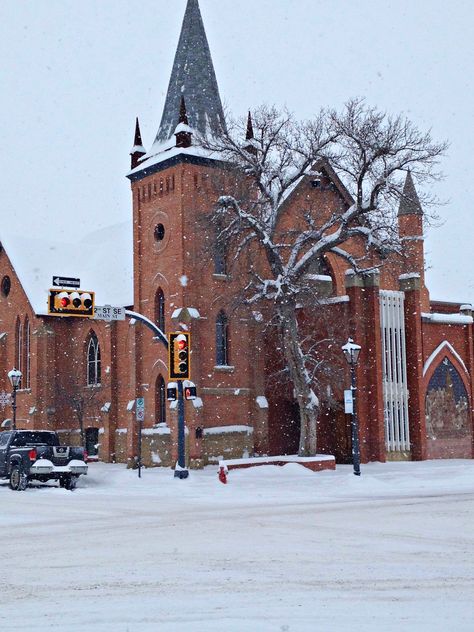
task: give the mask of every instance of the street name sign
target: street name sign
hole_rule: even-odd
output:
[[[59,276],[53,276],[53,286],[60,287],[67,287],[80,288],[80,279],[78,278],[63,277]]]
[[[101,306],[96,305],[95,308],[94,318],[101,320],[112,321],[125,320],[125,314],[126,310],[125,307],[114,307],[109,305]]]
[[[140,422],[143,422],[145,417],[145,403],[144,398],[137,398],[136,401],[136,420]]]
[[[349,390],[344,390],[344,397],[345,413],[348,414],[353,414],[353,395],[352,390],[347,389]]]

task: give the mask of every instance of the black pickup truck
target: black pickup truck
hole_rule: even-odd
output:
[[[88,474],[87,455],[82,447],[75,447],[61,446],[56,432],[35,430],[15,430],[0,432],[0,478],[9,479],[10,489],[20,491],[25,490],[29,482],[33,480],[44,482],[51,480],[58,480],[60,486],[70,490],[75,489],[80,474]]]

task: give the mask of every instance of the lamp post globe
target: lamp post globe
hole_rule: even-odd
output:
[[[353,339],[349,337],[348,341],[342,348],[344,355],[349,365],[356,365],[358,361],[359,355],[361,350],[361,346],[354,343]]]
[[[346,344],[342,346],[343,353],[350,367],[351,375],[352,408],[351,425],[352,447],[352,455],[354,476],[360,476],[360,454],[359,439],[358,422],[356,404],[357,389],[356,378],[356,372],[355,370],[359,357],[361,346],[356,344],[350,337]]]
[[[19,370],[15,368],[14,368],[8,372],[8,377],[13,388],[17,389],[20,384],[22,376],[22,372]]]
[[[12,399],[12,409],[13,413],[12,420],[12,429],[16,431],[16,407],[17,409],[16,400],[16,394],[17,390],[20,385],[22,377],[22,372],[14,367],[13,369],[8,372],[8,377],[12,386],[13,390]]]

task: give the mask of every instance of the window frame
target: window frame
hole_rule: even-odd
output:
[[[87,353],[86,357],[87,361],[87,387],[97,387],[101,386],[101,357],[100,344],[97,335],[93,331],[89,337],[89,341],[87,347]]]
[[[216,348],[216,366],[228,367],[231,366],[229,354],[230,347],[229,342],[229,320],[224,310],[220,310],[216,318],[215,328]]]

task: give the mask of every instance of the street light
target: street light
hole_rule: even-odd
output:
[[[17,409],[16,400],[16,393],[21,381],[22,375],[21,371],[14,368],[8,372],[8,377],[13,388],[12,401],[13,416],[12,423],[12,430],[16,430],[16,407]]]
[[[357,364],[361,348],[359,345],[355,344],[351,338],[349,338],[347,343],[341,348],[347,361],[350,366],[351,374],[352,411],[351,422],[352,446],[352,455],[354,475],[360,476],[360,454],[359,441],[358,422],[356,404],[356,373],[355,368]]]

